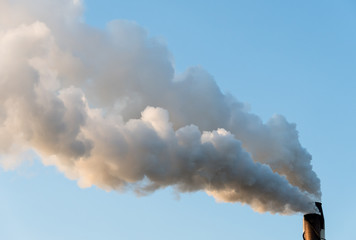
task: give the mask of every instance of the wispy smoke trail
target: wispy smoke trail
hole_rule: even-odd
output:
[[[181,75],[175,74],[171,55],[163,43],[148,36],[144,29],[130,21],[112,21],[105,31],[94,29],[81,21],[82,4],[78,1],[60,0],[46,1],[0,0],[0,159],[4,168],[14,167],[29,149],[35,151],[46,165],[54,165],[68,177],[77,180],[80,186],[89,187],[93,184],[107,190],[119,190],[132,189],[139,194],[146,194],[171,185],[182,193],[203,190],[220,201],[237,202],[251,205],[255,210],[286,214],[310,211],[314,200],[320,198],[320,181],[311,168],[311,155],[300,145],[295,125],[287,122],[283,116],[277,115],[264,124],[258,116],[249,112],[243,103],[221,92],[214,80],[206,71],[198,67],[191,68]]]

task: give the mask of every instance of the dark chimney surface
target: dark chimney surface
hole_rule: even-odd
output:
[[[303,239],[306,240],[319,240],[324,239],[324,228],[325,230],[324,223],[324,217],[322,208],[322,204],[320,202],[316,202],[315,204],[319,211],[319,213],[314,213],[306,214],[304,215],[303,228],[304,233],[303,234]]]

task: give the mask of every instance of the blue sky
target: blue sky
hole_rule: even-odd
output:
[[[252,111],[266,121],[274,114],[282,114],[291,122],[296,123],[302,145],[313,155],[313,168],[321,179],[327,239],[337,239],[350,238],[356,207],[352,203],[356,202],[354,186],[356,182],[355,170],[356,98],[356,44],[356,4],[352,1],[300,1],[296,2],[276,1],[161,1],[138,1],[86,0],[84,22],[103,30],[108,22],[114,19],[128,19],[136,22],[147,30],[150,36],[162,39],[174,57],[176,72],[181,74],[187,67],[200,65],[210,73],[224,92],[230,93],[240,100],[249,104]],[[214,199],[201,192],[181,195],[179,201],[171,189],[156,192],[149,196],[138,198],[131,193],[119,194],[115,192],[107,192],[98,188],[80,189],[75,182],[67,179],[53,167],[44,167],[37,161],[12,171],[0,171],[0,239],[142,239],[295,239],[302,239],[302,215],[286,216],[256,213],[250,207],[227,203],[216,203]]]

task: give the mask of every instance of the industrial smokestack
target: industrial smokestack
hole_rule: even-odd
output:
[[[306,240],[325,240],[325,228],[324,217],[322,208],[322,204],[320,202],[316,202],[315,204],[319,212],[320,213],[314,213],[306,214],[304,215],[303,226],[303,239]]]

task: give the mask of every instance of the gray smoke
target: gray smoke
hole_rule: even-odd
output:
[[[259,117],[249,112],[246,106],[232,96],[222,93],[211,75],[199,67],[192,67],[180,75],[175,75],[172,57],[166,46],[157,39],[149,37],[144,29],[133,22],[117,20],[109,23],[106,30],[93,29],[82,21],[82,3],[77,0],[32,0],[0,0],[0,160],[4,169],[16,167],[32,151],[39,155],[45,165],[54,165],[69,178],[77,180],[80,187],[97,186],[104,189],[122,191],[130,189],[142,195],[170,186],[181,192],[205,191],[219,201],[248,204],[257,211],[287,214],[312,211],[314,201],[320,199],[320,181],[312,169],[311,156],[299,143],[296,127],[280,115],[273,116],[266,124]]]

